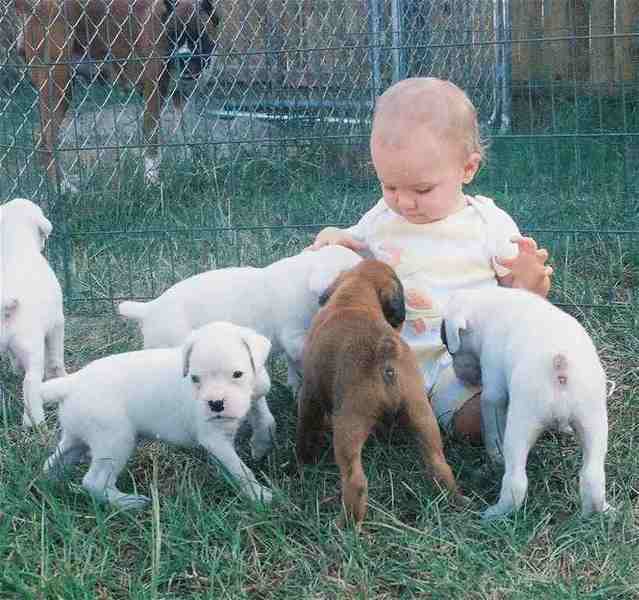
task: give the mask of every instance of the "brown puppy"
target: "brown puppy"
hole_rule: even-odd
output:
[[[298,394],[297,454],[299,463],[311,462],[316,458],[325,418],[328,414],[332,423],[334,451],[341,475],[343,501],[347,514],[358,526],[365,517],[367,506],[367,481],[361,464],[361,452],[371,430],[382,417],[389,415],[399,416],[417,433],[425,463],[431,468],[434,479],[453,494],[457,500],[461,497],[451,470],[444,457],[439,428],[426,395],[424,380],[412,351],[398,334],[406,317],[402,285],[391,267],[377,260],[365,260],[349,271],[342,273],[319,300],[323,306],[313,320],[305,345],[303,359],[303,381]]]
[[[100,72],[121,85],[135,88],[143,95],[145,102],[143,126],[147,148],[145,152],[145,176],[148,182],[157,181],[159,164],[158,145],[158,128],[162,103],[169,90],[170,75],[169,68],[175,61],[171,56],[177,49],[186,47],[194,54],[180,69],[182,78],[195,79],[211,56],[218,19],[209,0],[15,0],[16,10],[24,25],[17,46],[29,69],[31,79],[39,95],[41,129],[40,150],[43,164],[52,183],[60,174],[62,191],[74,191],[74,186],[66,179],[53,154],[59,130],[72,97],[72,78],[87,60],[111,60]],[[173,96],[176,104],[180,103],[179,96]]]

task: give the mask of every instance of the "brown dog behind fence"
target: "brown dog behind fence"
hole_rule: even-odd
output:
[[[143,128],[146,145],[144,171],[147,182],[155,183],[159,176],[158,129],[162,105],[169,92],[171,69],[176,63],[176,51],[184,47],[191,55],[180,68],[180,78],[196,79],[210,58],[219,20],[210,0],[90,0],[15,0],[16,10],[24,25],[18,41],[18,50],[28,66],[31,79],[39,95],[41,130],[40,149],[43,166],[53,184],[59,175],[62,191],[76,191],[53,156],[59,130],[72,97],[72,79],[86,61],[107,61],[97,70],[115,84],[135,88],[144,98]],[[180,109],[181,97],[177,93],[173,95],[175,106]]]

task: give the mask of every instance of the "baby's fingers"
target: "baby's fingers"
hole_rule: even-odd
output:
[[[520,252],[528,252],[533,253],[537,251],[537,243],[533,238],[516,235],[511,237],[510,240],[513,243],[517,244]]]
[[[549,254],[547,250],[543,248],[536,251],[536,255],[539,260],[544,263],[548,260],[549,256]]]

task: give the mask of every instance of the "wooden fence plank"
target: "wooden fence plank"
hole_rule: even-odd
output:
[[[513,40],[541,39],[542,34],[542,12],[543,0],[511,0],[511,10],[513,29]],[[543,75],[542,46],[541,42],[514,43],[512,56],[513,60],[512,71],[513,81],[520,83],[541,80]]]
[[[545,41],[543,47],[543,55],[547,78],[553,81],[569,81],[574,79],[573,47],[570,40],[562,40],[558,41]],[[573,31],[571,4],[568,0],[544,0],[544,12],[543,25],[545,38],[553,38],[571,36]]]
[[[617,81],[634,81],[639,79],[639,2],[636,0],[617,0],[616,5],[616,34],[623,36],[615,40],[615,71]],[[625,37],[623,34],[634,33],[635,37]]]
[[[614,41],[612,37],[596,37],[600,35],[606,35],[614,33],[614,0],[591,0],[590,4],[591,8],[591,32],[593,37],[591,41],[591,54],[590,67],[591,81],[595,84],[612,84],[614,77]]]

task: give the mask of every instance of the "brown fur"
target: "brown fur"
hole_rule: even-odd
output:
[[[206,39],[208,53],[217,28],[218,20],[208,0],[151,0],[15,0],[16,10],[24,25],[18,44],[18,50],[29,67],[30,78],[39,94],[42,162],[52,182],[56,180],[57,170],[53,153],[60,127],[71,100],[72,92],[72,77],[82,58],[101,60],[110,52],[112,59],[122,59],[104,67],[112,81],[135,88],[143,95],[145,102],[143,126],[146,143],[150,146],[148,155],[157,155],[159,117],[163,100],[168,93],[170,78],[167,56],[172,48],[172,40],[180,40],[185,34]],[[181,100],[177,94],[174,99],[177,105]],[[202,65],[200,59],[198,63],[198,75]]]
[[[417,434],[425,463],[430,467],[434,479],[456,497],[460,496],[453,474],[444,456],[439,428],[426,395],[424,380],[412,351],[399,335],[405,316],[402,286],[391,267],[377,260],[365,260],[353,269],[341,274],[324,296],[325,305],[314,318],[305,345],[303,363],[303,381],[298,396],[297,454],[299,463],[311,462],[317,457],[325,416],[329,415],[332,423],[335,458],[341,472],[342,496],[347,515],[358,525],[363,521],[367,508],[367,481],[361,463],[362,449],[373,427],[387,414],[401,416]]]

